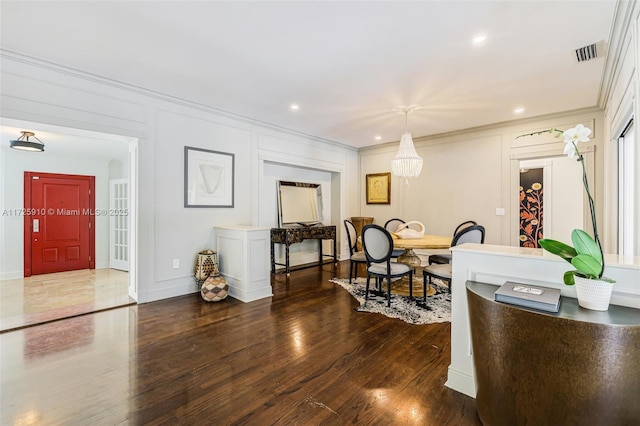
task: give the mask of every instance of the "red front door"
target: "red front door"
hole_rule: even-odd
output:
[[[25,207],[25,276],[73,270],[95,268],[94,244],[95,240],[94,222],[95,200],[95,176],[69,175],[32,172],[25,172],[25,189],[24,193]]]

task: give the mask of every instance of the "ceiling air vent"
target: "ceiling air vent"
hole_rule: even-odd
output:
[[[578,63],[583,62],[602,57],[604,56],[605,45],[603,41],[598,42],[579,48],[575,50],[575,59]]]

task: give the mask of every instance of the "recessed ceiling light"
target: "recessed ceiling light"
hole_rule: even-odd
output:
[[[486,40],[487,36],[486,34],[476,34],[472,39],[473,44],[477,45],[481,44]]]
[[[377,141],[379,141],[383,138],[379,135],[377,135],[373,138]]]
[[[299,110],[299,105],[297,104],[291,104],[291,107],[290,105],[291,110],[295,111]]]
[[[513,112],[516,114],[520,114],[524,112],[524,107],[518,107],[516,108],[515,108]]]

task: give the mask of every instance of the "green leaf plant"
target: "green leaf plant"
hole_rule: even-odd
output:
[[[572,242],[575,248],[559,241],[551,239],[541,239],[538,241],[541,247],[547,251],[562,258],[571,264],[576,269],[565,272],[563,280],[566,285],[575,285],[574,279],[575,275],[590,279],[598,279],[613,283],[616,281],[601,276],[604,268],[603,256],[599,246],[589,234],[582,230],[578,229],[574,229],[571,236]]]
[[[577,161],[581,163],[583,183],[589,204],[594,238],[583,230],[577,229],[572,230],[571,239],[574,247],[552,239],[540,239],[538,242],[543,249],[562,258],[571,264],[576,269],[565,272],[563,280],[566,285],[575,285],[575,276],[596,280],[601,280],[606,282],[615,283],[613,279],[602,277],[605,266],[603,253],[597,227],[594,201],[590,191],[583,157],[576,145],[580,142],[588,142],[591,130],[578,123],[576,127],[563,131],[554,128],[519,136],[523,137],[548,133],[555,133],[556,138],[562,136],[565,143],[564,153],[570,158],[577,157]]]

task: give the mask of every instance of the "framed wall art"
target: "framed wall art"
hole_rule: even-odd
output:
[[[184,207],[234,207],[234,154],[221,152],[199,148],[184,146]]]
[[[384,173],[368,174],[366,176],[366,204],[390,204],[390,194],[391,172]]]

